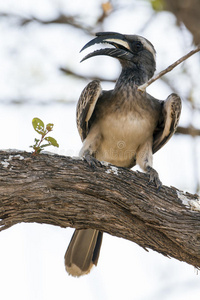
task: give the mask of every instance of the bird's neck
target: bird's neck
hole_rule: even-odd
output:
[[[151,77],[146,70],[141,67],[139,68],[136,66],[129,68],[123,68],[119,78],[116,83],[116,88],[125,87],[125,86],[134,87],[141,85],[148,81],[149,78]]]

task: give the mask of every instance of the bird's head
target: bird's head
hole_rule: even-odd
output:
[[[96,33],[96,37],[85,45],[81,50],[82,51],[91,46],[98,43],[107,43],[115,47],[113,48],[106,48],[95,51],[85,56],[81,61],[83,61],[91,57],[99,55],[105,55],[110,56],[119,60],[123,68],[133,68],[131,67],[137,68],[146,73],[147,79],[151,78],[155,72],[156,66],[155,57],[156,53],[154,48],[152,44],[145,38],[138,35],[126,35],[118,33],[112,32],[100,32]]]

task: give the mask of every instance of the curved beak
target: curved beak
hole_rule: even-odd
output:
[[[116,48],[108,48],[97,50],[85,56],[81,61],[81,62],[91,57],[99,55],[105,55],[120,59],[131,60],[132,60],[134,55],[131,51],[128,43],[125,36],[122,34],[117,33],[113,32],[101,32],[96,34],[97,37],[92,40],[85,45],[81,50],[80,52],[81,52],[87,48],[95,44],[104,43],[110,44],[111,45],[115,47]]]

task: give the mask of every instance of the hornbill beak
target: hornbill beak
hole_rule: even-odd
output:
[[[85,45],[81,50],[80,52],[81,52],[87,48],[95,44],[103,43],[107,43],[115,47],[116,48],[108,48],[97,50],[85,56],[81,61],[81,62],[91,57],[99,55],[105,55],[125,60],[132,60],[134,55],[130,48],[129,44],[126,38],[123,34],[112,32],[100,32],[95,34],[97,37],[92,40]]]

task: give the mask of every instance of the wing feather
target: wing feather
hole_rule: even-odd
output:
[[[98,99],[100,95],[102,90],[101,87],[100,82],[99,80],[95,80],[91,82],[90,82],[84,89],[81,94],[77,105],[76,116],[77,126],[82,142],[86,137],[87,135],[89,130],[88,125],[88,123],[93,113]]]
[[[181,110],[181,100],[179,96],[177,94],[173,93],[173,94],[169,95],[166,101],[163,102],[163,106],[162,115],[156,128],[154,132],[153,147],[153,153],[157,152],[164,144],[168,142],[168,141],[172,136],[175,132],[179,121]]]

